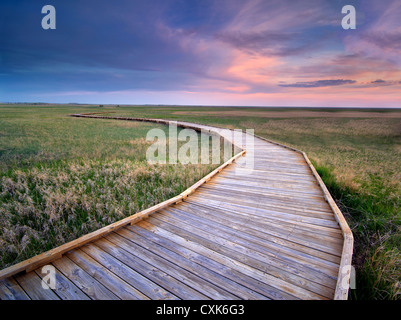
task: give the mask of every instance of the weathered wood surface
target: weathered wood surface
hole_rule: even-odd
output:
[[[0,272],[0,299],[95,299],[100,300],[127,299],[197,299],[347,299],[348,289],[342,285],[347,280],[353,244],[352,233],[317,173],[304,153],[255,137],[253,153],[244,152],[229,161],[176,198],[79,239],[66,245]],[[179,125],[218,134],[232,141],[231,130],[180,122]],[[56,287],[52,289],[43,284],[46,274],[42,274],[41,267],[47,264],[53,266],[56,272]],[[247,157],[254,157],[253,170],[247,167]],[[236,141],[237,147],[242,147],[241,142]],[[110,118],[91,115],[95,118]],[[169,123],[160,119],[158,123]]]

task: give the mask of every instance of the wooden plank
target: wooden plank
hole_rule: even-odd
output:
[[[249,203],[261,203],[266,204],[275,203],[282,206],[288,206],[296,208],[301,207],[307,209],[319,208],[320,212],[326,212],[328,217],[330,217],[334,220],[334,215],[329,211],[329,207],[323,198],[319,199],[307,199],[298,197],[296,200],[293,197],[275,194],[253,194],[252,196],[250,192],[231,191],[215,188],[217,189],[212,189],[205,187],[199,190],[199,194],[210,196],[222,197],[229,201],[236,200],[240,200]]]
[[[187,286],[193,289],[194,292],[197,291],[197,299],[202,300],[218,298],[216,299],[224,299],[225,296],[224,291],[218,288],[211,283],[201,278],[197,275],[179,267],[176,263],[155,254],[151,251],[149,251],[133,242],[129,238],[130,234],[127,234],[127,227],[116,232],[116,234],[110,235],[106,238],[111,241],[118,241],[118,245],[126,250],[130,250],[138,257],[168,274],[172,277],[183,283]],[[135,227],[132,226],[128,228]]]
[[[255,180],[254,181],[253,176],[249,175],[246,179],[239,179],[238,175],[230,178],[222,177],[219,179],[215,179],[212,183],[218,186],[223,187],[228,186],[232,186],[241,190],[242,188],[245,192],[245,188],[249,188],[249,192],[256,190],[260,192],[273,193],[275,192],[284,195],[288,194],[293,197],[299,196],[302,197],[309,197],[320,200],[323,196],[322,192],[318,188],[313,182],[307,185],[298,186],[292,182],[282,182],[275,180],[270,180],[270,182],[265,179],[261,181]]]
[[[321,240],[329,240],[334,239],[341,240],[342,238],[341,230],[328,227],[324,227],[277,219],[266,215],[260,214],[251,209],[247,211],[243,210],[240,211],[235,208],[230,208],[218,207],[200,202],[196,200],[192,199],[189,201],[185,201],[183,205],[195,206],[200,213],[206,215],[217,215],[225,219],[230,219],[230,221],[245,225],[262,232],[268,235],[282,237],[289,241],[291,235],[297,238],[318,243],[321,243]],[[276,234],[269,232],[274,230]]]
[[[13,277],[11,277],[0,281],[0,300],[30,300],[30,298],[16,281]]]
[[[282,280],[320,294],[324,294],[328,298],[334,296],[334,290],[330,289],[334,282],[333,278],[297,263],[290,264],[281,260],[275,255],[267,251],[261,252],[262,250],[255,250],[255,245],[250,248],[244,245],[245,241],[235,240],[230,238],[225,234],[216,235],[198,228],[202,226],[194,227],[176,220],[172,221],[171,217],[162,220],[163,214],[158,215],[148,219],[152,225],[174,233],[224,255],[240,261]]]
[[[271,173],[271,172],[287,175],[298,177],[303,177],[305,176],[310,177],[310,172],[307,166],[285,166],[281,164],[274,162],[269,162],[258,158],[254,158],[254,165],[253,169],[257,170],[262,173],[267,175]],[[239,163],[239,168],[245,168],[245,163],[243,164]]]
[[[254,158],[253,169],[256,170],[264,175],[268,175],[272,173],[277,174],[282,174],[286,176],[290,176],[293,178],[305,177],[310,177],[310,171],[308,171],[306,167],[291,168],[275,164],[276,163],[263,161]],[[238,168],[246,170],[246,163],[242,164],[239,164]]]
[[[210,183],[222,186],[231,186],[239,188],[248,188],[251,190],[255,190],[268,191],[272,192],[274,191],[278,192],[278,191],[292,194],[290,195],[299,194],[302,196],[322,196],[322,193],[318,186],[314,183],[305,184],[300,186],[297,185],[292,182],[282,182],[271,179],[270,181],[264,179],[260,181],[254,180],[252,176],[250,176],[246,179],[241,179],[237,176],[233,176],[230,178],[221,176],[214,180]]]
[[[206,185],[201,189],[207,193],[237,198],[243,199],[242,198],[248,199],[253,201],[258,200],[266,200],[269,204],[272,198],[277,202],[279,198],[284,205],[286,202],[291,200],[291,197],[296,197],[303,203],[309,203],[320,204],[324,208],[326,204],[323,196],[318,196],[300,195],[293,192],[290,193],[276,192],[264,190],[255,190],[249,189],[233,186],[223,186],[219,184],[215,184],[211,185]],[[320,211],[319,213],[327,218],[335,220],[332,212],[328,212]],[[296,200],[294,203],[295,204],[299,203]]]
[[[317,212],[321,212],[334,217],[333,213],[330,210],[330,208],[322,197],[317,198],[299,197],[297,201],[291,201],[292,198],[297,196],[294,191],[291,196],[291,191],[286,194],[279,195],[278,193],[265,190],[266,191],[260,190],[261,191],[251,189],[247,191],[238,186],[232,185],[232,191],[230,192],[229,188],[225,187],[218,182],[216,182],[216,187],[214,191],[212,187],[206,188],[206,185],[198,191],[203,191],[199,194],[207,194],[226,197],[227,201],[237,198],[255,202],[258,198],[266,204],[273,203],[279,206],[284,206],[288,204],[294,209],[301,208],[304,210],[313,210]]]
[[[95,244],[87,245],[81,247],[81,250],[87,254],[107,268],[108,270],[112,272],[142,293],[151,299],[156,300],[177,300],[177,298],[169,292],[158,286],[154,283],[148,279],[126,265],[121,261],[115,258],[111,255],[101,249]]]
[[[88,296],[91,300],[120,300],[117,296],[91,276],[85,271],[75,263],[67,257],[62,258],[54,261],[52,264],[70,280],[77,287]]]
[[[314,206],[313,207],[309,206],[292,205],[289,203],[283,203],[283,202],[264,199],[266,201],[259,202],[255,201],[248,201],[245,199],[238,200],[234,197],[230,203],[226,202],[235,206],[247,207],[251,210],[258,209],[267,211],[272,212],[284,214],[290,214],[289,220],[291,219],[291,215],[300,216],[310,216],[313,218],[319,217],[319,215],[327,215],[328,212],[321,208]],[[211,201],[220,202],[226,197],[211,194],[209,195],[203,195],[199,192],[194,199],[209,197]],[[340,229],[337,223],[332,221],[336,219],[330,219],[331,221],[328,226],[328,227],[340,230]],[[210,198],[214,197],[214,199]]]
[[[343,249],[341,256],[341,261],[340,265],[338,278],[337,285],[334,298],[336,300],[347,300],[348,296],[352,259],[353,249],[353,245],[354,241],[352,232],[347,223],[342,213],[332,198],[327,188],[318,174],[316,170],[310,161],[305,153],[302,153],[306,161],[310,167],[313,174],[317,180],[323,191],[325,195],[327,201],[332,209],[339,224],[342,230],[344,238],[344,242]]]
[[[275,176],[282,177],[294,180],[306,180],[313,181],[313,177],[308,173],[293,173],[286,171],[279,172],[273,168],[266,168],[262,166],[258,169],[257,165],[253,171],[256,171],[263,176],[264,175]],[[240,173],[244,172],[245,174],[249,171],[245,168],[238,167],[240,168],[236,168],[236,172]],[[264,168],[263,170],[260,168]]]
[[[292,147],[279,143],[275,141],[273,141],[257,135],[254,135],[254,137],[260,140],[268,142],[269,144],[273,144],[292,151],[295,151],[295,153],[299,153],[300,151]]]
[[[242,188],[246,188],[252,191],[254,190],[269,191],[282,192],[285,194],[293,194],[310,195],[321,195],[321,190],[314,184],[312,184],[305,189],[305,186],[299,187],[294,186],[293,184],[287,183],[284,184],[275,182],[269,183],[263,180],[263,183],[252,180],[241,180],[233,179],[221,178],[219,179],[215,179],[208,184],[211,185],[216,185],[229,187]]]
[[[334,265],[329,263],[322,264],[320,260],[312,256],[302,253],[304,252],[289,249],[284,246],[279,246],[274,243],[265,241],[247,233],[241,233],[228,227],[214,223],[207,223],[204,219],[201,221],[186,214],[186,219],[180,220],[186,223],[180,224],[172,218],[168,219],[174,225],[185,228],[185,224],[196,223],[198,229],[205,231],[204,235],[209,233],[214,235],[218,234],[220,238],[230,241],[247,249],[253,250],[256,257],[261,257],[265,256],[271,265],[284,270],[300,275],[309,280],[318,282],[329,287],[333,285],[333,278],[335,281],[338,271],[338,265]],[[163,215],[153,217],[162,219],[166,214],[163,211]],[[173,213],[180,218],[183,218],[176,212]],[[291,265],[291,269],[286,265]],[[167,212],[172,212],[171,210]]]
[[[214,203],[221,203],[231,205],[238,205],[245,206],[251,209],[260,209],[273,214],[287,216],[289,220],[294,219],[300,219],[304,218],[304,221],[309,221],[310,223],[328,226],[332,228],[340,229],[336,220],[332,214],[322,211],[315,210],[314,208],[310,207],[285,206],[285,203],[282,203],[270,201],[261,197],[258,202],[257,198],[253,199],[239,196],[237,197],[229,197],[223,194],[213,193],[207,193],[199,192],[194,199],[199,201],[201,198],[206,204],[207,202]]]
[[[314,181],[310,175],[306,175],[303,177],[298,177],[290,176],[286,175],[281,172],[276,171],[269,173],[265,173],[258,171],[256,167],[253,168],[249,167],[250,168],[243,167],[245,168],[236,167],[234,174],[238,177],[246,177],[252,181],[254,177],[262,181],[265,181],[273,179],[277,182],[291,182],[295,185],[303,185],[307,184],[309,185],[314,183]]]
[[[181,299],[191,300],[206,299],[206,297],[168,274],[163,270],[158,268],[134,255],[132,251],[132,247],[128,245],[126,246],[118,236],[109,235],[107,238],[103,238],[96,241],[96,245],[117,258],[121,260],[126,264],[161,287],[162,287]]]
[[[314,183],[303,184],[301,185],[295,184],[291,181],[281,182],[274,179],[267,180],[269,179],[258,180],[257,177],[249,177],[245,179],[240,179],[242,178],[238,176],[234,176],[228,177],[222,175],[212,181],[214,183],[224,185],[230,185],[240,187],[249,187],[251,190],[260,188],[262,190],[276,190],[274,191],[282,190],[285,192],[289,193],[293,192],[308,195],[321,195],[321,191],[318,186]]]
[[[130,232],[126,232],[132,230],[131,227],[120,231],[120,233],[136,244],[141,246],[149,251],[177,264],[181,268],[193,273],[212,284],[225,290],[223,297],[219,292],[221,298],[228,299],[248,299],[258,297],[260,300],[261,296],[254,293],[228,278],[220,274],[213,271],[201,264],[198,264],[189,259],[188,256],[178,254],[173,250],[168,249],[158,243],[152,242],[147,238],[141,237],[137,234]]]
[[[342,238],[339,230],[327,227],[322,227],[303,223],[296,221],[288,221],[275,217],[271,217],[263,212],[256,211],[252,209],[246,211],[241,208],[231,207],[214,206],[213,204],[206,205],[196,200],[191,200],[184,203],[196,207],[196,210],[205,215],[217,215],[224,219],[230,219],[230,222],[241,224],[243,224],[253,230],[258,230],[268,236],[277,236],[290,241],[294,241],[298,243],[300,241],[292,240],[288,237],[301,240],[304,239],[306,244],[309,241],[319,243],[323,242],[321,240],[332,242],[332,240],[337,240],[339,245]]]
[[[224,202],[228,204],[236,204],[245,205],[249,207],[270,208],[275,210],[284,214],[289,213],[306,214],[311,213],[318,215],[323,215],[332,218],[329,220],[336,221],[332,213],[330,213],[326,203],[322,200],[320,204],[300,203],[291,202],[290,199],[286,200],[282,200],[268,196],[261,196],[259,197],[256,195],[252,197],[242,195],[233,191],[233,193],[209,190],[203,188],[197,193],[196,198],[210,198],[211,200]],[[338,228],[338,223],[332,224]],[[316,216],[317,219],[320,216]],[[324,220],[328,220],[325,217]]]
[[[217,217],[209,213],[206,217],[200,214],[188,206],[184,208],[170,208],[165,210],[165,212],[174,214],[183,221],[192,223],[194,225],[200,226],[205,225],[206,230],[215,230],[214,233],[218,232],[230,234],[233,237],[237,237],[250,243],[255,243],[267,250],[274,252],[277,256],[282,256],[284,260],[293,260],[297,263],[303,263],[319,270],[323,270],[333,277],[336,277],[338,273],[338,264],[316,257],[308,252],[309,250],[303,246],[284,240],[280,241],[277,237],[273,237],[254,229],[247,228],[246,225],[238,224],[234,223],[230,220],[228,221],[222,218]]]
[[[138,237],[145,238],[166,248],[182,256],[191,261],[195,262],[240,284],[243,286],[240,290],[236,289],[234,292],[239,295],[243,299],[264,299],[268,298],[291,299],[295,299],[295,297],[281,292],[279,297],[276,293],[277,289],[262,284],[253,278],[216,261],[208,258],[207,256],[203,255],[179,245],[168,239],[150,231],[137,226],[133,226],[127,229],[133,233]],[[246,287],[253,291],[247,291],[244,296],[243,291]],[[255,295],[255,293],[260,293],[260,295]]]
[[[289,221],[295,223],[301,223],[337,229],[338,225],[336,221],[332,220],[323,219],[301,215],[296,210],[292,211],[289,207],[286,213],[286,211],[276,207],[266,205],[266,204],[240,200],[235,200],[233,199],[229,202],[225,201],[224,197],[222,197],[211,195],[204,195],[199,192],[196,197],[196,199],[217,207],[233,208],[247,211],[252,212],[262,217],[268,216],[269,217]]]
[[[143,294],[117,276],[85,253],[80,249],[76,249],[68,253],[67,256],[69,258],[73,261],[93,277],[115,294],[121,299],[126,300],[146,300],[149,298]]]
[[[305,166],[304,160],[297,154],[290,154],[286,151],[281,155],[276,151],[265,147],[266,144],[254,144],[254,148],[259,152],[255,154],[255,158],[268,162],[273,162],[287,166]]]
[[[260,270],[250,266],[248,264],[244,263],[220,253],[216,250],[213,250],[188,239],[171,232],[155,226],[144,221],[137,224],[135,227],[138,226],[150,230],[151,232],[155,232],[170,239],[178,244],[201,253],[216,261],[223,263],[232,268],[248,275],[259,281],[279,290],[274,295],[279,296],[282,291],[286,292],[300,299],[327,299],[327,298],[298,286],[294,285]]]
[[[143,238],[140,243],[136,243],[135,239],[131,239],[132,234],[127,229],[123,229],[116,232],[121,236],[129,240],[131,244],[135,244],[135,252],[137,252],[139,246],[145,249],[146,255],[153,254],[153,257],[162,257],[163,259],[158,258],[152,261],[162,268],[172,276],[173,276],[199,292],[212,299],[222,300],[223,299],[234,300],[238,299],[238,297],[215,284],[211,279],[204,277],[202,273],[196,272],[196,266],[192,264],[192,268],[188,268],[188,264],[192,263],[176,255],[172,252],[155,245],[149,246],[147,241]],[[162,254],[160,254],[161,250]],[[160,253],[156,254],[156,252]]]
[[[301,187],[309,188],[313,186],[318,187],[317,183],[312,180],[296,180],[278,175],[259,175],[257,171],[253,170],[251,175],[246,173],[242,174],[230,169],[223,172],[218,176],[226,179],[232,179],[236,181],[246,181],[246,182],[250,181],[267,184],[274,183],[289,184],[293,187],[298,188],[303,188]]]
[[[55,268],[55,285],[56,287],[52,290],[63,300],[90,300],[90,298],[76,286],[58,270]],[[34,271],[43,281],[43,277],[47,274],[43,274],[41,268]]]
[[[203,265],[214,266],[216,267],[216,272],[220,272],[222,275],[234,277],[235,281],[246,286],[270,299],[283,300],[293,300],[300,299],[293,295],[289,294],[258,280],[257,275],[255,278],[251,276],[246,271],[244,274],[243,269],[239,270],[232,267],[232,265],[228,259],[221,259],[221,261],[217,258],[211,259],[207,248],[201,248],[204,250],[200,253],[193,248],[189,249],[181,245],[177,245],[177,242],[171,240],[170,238],[162,236],[147,229],[136,225],[125,229],[144,238],[149,239],[158,244],[161,244],[165,247],[191,260]],[[133,236],[129,235],[130,239]],[[175,240],[180,238],[178,236]]]
[[[314,180],[307,178],[296,178],[283,175],[279,173],[262,174],[258,171],[254,169],[248,168],[244,168],[243,171],[237,167],[232,171],[226,174],[236,179],[245,178],[247,181],[252,180],[262,182],[268,181],[272,181],[286,183],[291,183],[295,186],[308,186],[315,183]]]
[[[224,209],[235,214],[241,215],[245,217],[250,217],[251,220],[257,219],[257,221],[266,220],[266,221],[271,220],[272,224],[268,223],[263,226],[265,228],[265,232],[281,237],[285,234],[286,239],[327,253],[336,256],[340,256],[341,251],[340,246],[336,246],[332,244],[322,243],[322,240],[319,241],[318,237],[320,236],[316,235],[315,240],[312,236],[306,237],[307,233],[303,234],[299,232],[315,225],[307,224],[302,221],[298,221],[292,220],[290,224],[286,219],[279,219],[275,217],[272,220],[271,216],[263,215],[264,214],[259,215],[259,212],[253,211],[247,211],[250,213],[245,215],[242,207],[238,209],[238,208],[227,206],[222,205],[213,207],[214,206],[207,205],[208,208],[212,208],[214,210]],[[281,227],[280,224],[292,225],[291,233],[283,233],[279,228]],[[314,230],[319,230],[320,226],[314,226],[317,228]],[[191,199],[190,203],[195,203]],[[330,229],[326,227],[322,227],[328,230]],[[301,229],[297,230],[298,226]]]
[[[48,287],[46,283],[42,282],[41,278],[34,272],[31,272],[26,274],[16,277],[16,279],[19,284],[23,289],[29,297],[30,299],[35,300],[60,300],[60,298]]]
[[[245,151],[243,151],[231,158],[223,164],[200,180],[186,190],[180,194],[184,199],[194,192],[201,186],[208,181],[213,177],[220,172],[229,165],[231,164],[237,159],[245,154]]]

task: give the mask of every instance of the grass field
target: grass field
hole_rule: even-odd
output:
[[[150,129],[163,129],[168,139],[168,127],[149,123],[111,120],[100,120],[68,117],[71,112],[81,112],[94,110],[82,108],[77,109],[55,106],[36,107],[32,106],[0,106],[0,269],[46,251],[175,196],[183,191],[215,168],[218,164],[203,165],[199,164],[177,165],[149,165],[146,158],[146,152],[152,142],[146,140],[146,135]]]
[[[180,191],[204,174],[205,170],[199,167],[196,174],[192,174],[192,169],[177,170],[174,166],[167,169],[143,165],[144,134],[153,124],[86,119],[75,119],[66,117],[71,113],[86,112],[113,111],[116,116],[144,117],[186,121],[242,129],[255,129],[255,134],[292,146],[307,153],[344,214],[354,234],[355,240],[353,263],[356,270],[356,289],[350,290],[350,299],[400,299],[401,281],[401,111],[387,110],[367,110],[251,108],[175,107],[153,106],[70,106],[2,106],[0,117],[0,169],[1,185],[0,194],[2,230],[11,230],[9,234],[3,233],[1,242],[3,265],[12,259],[24,258],[41,244],[49,249],[48,239],[30,230],[36,228],[24,220],[42,210],[43,220],[38,220],[37,224],[60,225],[52,221],[60,221],[78,230],[89,231],[87,220],[96,220],[95,228],[106,215],[106,223],[121,216],[119,212],[129,213]],[[69,240],[57,227],[49,239]],[[90,212],[74,222],[68,221],[68,212],[73,212],[78,216],[83,212]],[[125,198],[120,198],[111,191],[115,188],[125,188]],[[139,203],[134,208],[129,206],[131,200],[148,198],[148,203]],[[48,214],[45,208],[55,208],[55,218]],[[135,179],[126,179],[130,176],[141,177],[135,185]],[[142,190],[138,197],[129,190]],[[24,243],[33,243],[33,249],[24,247]],[[78,209],[69,207],[75,202],[79,203]],[[107,212],[113,212],[113,218],[107,218]],[[13,219],[3,219],[8,215],[13,215]],[[110,192],[104,194],[106,184]],[[25,233],[30,235],[29,241],[24,237]],[[77,200],[73,195],[82,194]],[[13,197],[7,196],[12,191]]]

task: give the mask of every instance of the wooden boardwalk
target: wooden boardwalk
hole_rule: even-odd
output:
[[[47,255],[44,259],[28,261],[0,272],[0,299],[7,299],[197,299],[346,299],[348,291],[342,284],[350,273],[344,272],[350,264],[352,252],[352,235],[341,214],[304,154],[255,137],[253,154],[246,153],[211,179],[207,179],[176,201],[171,202],[135,219],[127,221],[61,251]],[[42,268],[44,264],[53,266],[56,273],[56,289],[42,288]],[[181,122],[179,125],[210,131],[229,138],[230,130]],[[253,155],[253,170],[247,169],[247,159]]]

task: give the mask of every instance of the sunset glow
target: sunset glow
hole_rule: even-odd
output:
[[[41,26],[41,6],[34,1],[3,1],[0,5],[0,102],[26,102],[140,104],[218,105],[356,107],[401,107],[401,2],[396,0],[333,1],[309,0],[296,1],[260,0],[223,0],[185,1],[166,0],[140,1],[65,1],[55,0],[51,3],[57,10],[57,29],[45,31]],[[353,5],[357,11],[356,29],[344,30],[340,24],[343,17],[341,10],[344,5]]]

